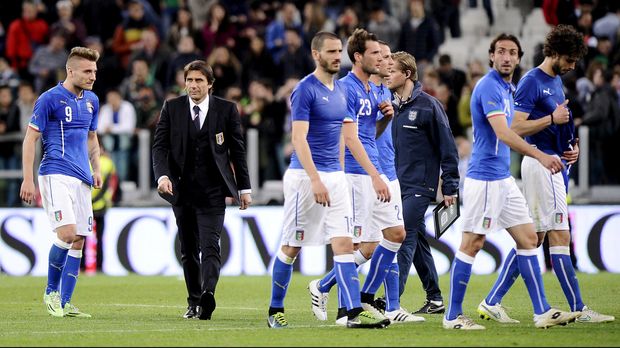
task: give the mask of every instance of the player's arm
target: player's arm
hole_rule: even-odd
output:
[[[356,160],[370,176],[378,199],[384,202],[389,202],[391,198],[388,186],[381,178],[379,172],[370,160],[358,136],[357,125],[355,122],[350,121],[343,123],[343,134],[345,143]]]
[[[28,126],[23,142],[22,155],[22,170],[23,180],[20,192],[20,197],[25,203],[31,204],[35,196],[34,171],[34,162],[35,158],[36,144],[41,135],[40,132]]]
[[[100,158],[100,149],[99,145],[96,131],[88,131],[88,138],[87,142],[88,146],[88,153],[89,159],[93,172],[93,186],[98,189],[102,187],[102,181],[99,156]]]
[[[385,100],[379,104],[380,111],[382,112],[383,116],[380,120],[376,121],[376,134],[375,139],[378,139],[383,133],[386,129],[389,123],[393,119],[394,113],[394,109],[390,101]]]
[[[557,105],[556,109],[551,114],[535,120],[528,120],[529,114],[521,111],[516,111],[510,128],[519,135],[522,136],[528,136],[539,132],[552,124],[566,124],[569,120],[569,111],[567,107],[568,99],[564,103]]]
[[[506,144],[514,150],[524,155],[532,157],[536,159],[554,174],[562,170],[563,166],[562,162],[558,157],[549,155],[546,154],[536,148],[531,146],[516,133],[509,128],[507,122],[505,115],[496,115],[488,117],[487,118],[495,133],[498,139]]]
[[[328,191],[324,184],[322,182],[311,155],[311,151],[307,140],[307,136],[309,128],[309,121],[304,121],[296,120],[292,122],[292,130],[291,141],[297,157],[310,179],[316,203],[326,206],[330,206],[331,203]]]

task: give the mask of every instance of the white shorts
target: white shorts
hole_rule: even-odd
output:
[[[356,174],[345,174],[351,190],[351,197],[353,220],[353,239],[354,243],[365,242],[380,242],[383,238],[383,230],[390,227],[399,226],[404,226],[402,214],[402,202],[398,180],[390,182],[385,175],[381,175],[382,180],[388,185],[391,196],[390,202],[382,202],[378,200],[370,175]]]
[[[282,244],[297,247],[329,244],[331,239],[337,237],[352,237],[350,226],[351,208],[344,171],[328,172],[319,172],[319,176],[328,190],[331,204],[328,208],[316,203],[308,174],[302,169],[287,169],[283,177],[284,209]]]
[[[71,224],[77,225],[77,235],[88,236],[92,235],[93,223],[93,215],[91,197],[91,187],[87,184],[76,178],[69,176],[57,174],[39,175],[38,180],[43,206],[53,231],[55,231],[58,227]]]
[[[569,230],[568,221],[568,214],[565,183],[561,172],[553,174],[535,159],[526,156],[522,161],[521,172],[523,183],[523,192],[528,204],[533,221],[537,232],[545,232],[553,230]]]
[[[513,177],[510,177],[502,180],[488,181],[483,181],[466,177],[464,182],[463,205],[463,218],[462,227],[463,231],[486,235],[494,232],[498,230],[532,222],[525,198],[519,189]]]

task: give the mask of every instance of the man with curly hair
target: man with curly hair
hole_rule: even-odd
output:
[[[569,245],[571,238],[568,223],[567,201],[568,175],[571,165],[577,161],[579,153],[578,140],[575,136],[575,128],[572,115],[568,108],[560,76],[574,69],[576,62],[586,54],[583,36],[572,27],[565,25],[558,25],[547,35],[543,50],[544,58],[542,64],[526,73],[520,81],[515,94],[515,114],[511,128],[531,145],[547,154],[561,158],[564,166],[560,172],[551,173],[533,158],[524,156],[521,168],[523,190],[538,236],[538,247],[542,244],[548,234],[552,266],[569,304],[571,311],[581,313],[576,322],[587,323],[609,322],[616,319],[612,316],[600,314],[587,307],[582,301],[579,285],[571,259]],[[520,273],[516,258],[517,251],[513,248],[507,256],[498,279],[488,295],[479,305],[478,312],[482,318],[495,320],[502,323],[519,323],[509,317],[501,305],[501,301]]]

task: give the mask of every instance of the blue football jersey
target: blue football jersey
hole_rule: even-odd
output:
[[[515,95],[515,110],[529,114],[528,120],[535,120],[551,114],[556,109],[557,105],[562,104],[566,98],[563,89],[562,81],[560,76],[551,77],[538,67],[527,72],[520,81],[517,87]],[[574,141],[575,129],[571,113],[569,122],[561,125],[551,125],[535,134],[525,137],[526,141],[531,144],[536,145],[538,149],[548,154],[561,156],[563,152],[570,149]]]
[[[473,137],[473,149],[466,176],[478,180],[491,181],[504,179],[510,177],[510,148],[498,139],[488,119],[492,117],[506,117],[509,127],[512,121],[514,113],[513,85],[504,81],[495,69],[491,69],[488,73],[479,80],[472,93],[470,104],[472,117]]]
[[[36,101],[29,125],[32,129],[41,132],[43,151],[42,161],[39,170],[39,175],[60,174],[75,177],[92,186],[93,182],[88,154],[88,131],[96,131],[98,119],[99,103],[98,97],[91,91],[84,90],[81,99],[59,84],[43,93]]]
[[[381,167],[379,163],[379,157],[375,138],[376,136],[376,116],[379,111],[378,104],[378,95],[375,89],[371,88],[368,92],[360,79],[351,72],[339,80],[347,87],[347,115],[344,122],[356,122],[358,129],[358,136],[370,160],[381,174]],[[363,168],[355,159],[347,147],[345,150],[345,172],[353,174],[368,174]],[[372,86],[374,84],[368,83]]]
[[[386,127],[386,128],[379,138],[376,138],[376,142],[379,155],[379,162],[383,173],[387,176],[390,181],[396,180],[397,176],[395,168],[395,152],[393,143],[391,130],[392,126],[392,121],[390,121]],[[378,99],[377,101],[379,105],[384,101],[391,102],[392,95],[389,89],[384,85],[377,86],[373,84],[373,88],[376,92]],[[384,117],[380,110],[377,113],[377,121]]]
[[[310,74],[300,81],[293,91],[291,97],[291,115],[292,121],[309,121],[307,139],[315,166],[319,171],[330,172],[342,170],[339,158],[341,128],[347,111],[345,91],[341,83],[334,81],[334,89],[331,90],[316,78],[315,74]],[[289,168],[298,169],[304,169],[299,161],[295,152],[293,152]]]

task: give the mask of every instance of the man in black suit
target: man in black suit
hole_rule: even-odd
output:
[[[184,72],[187,95],[171,99],[164,103],[155,133],[153,147],[153,165],[159,194],[171,204],[175,215],[181,244],[181,258],[188,295],[188,309],[183,317],[209,320],[216,305],[214,295],[221,265],[219,241],[223,227],[226,197],[233,197],[243,211],[251,204],[251,191],[246,159],[246,152],[240,124],[240,117],[234,103],[209,95],[215,79],[211,67],[200,59],[185,65]]]

